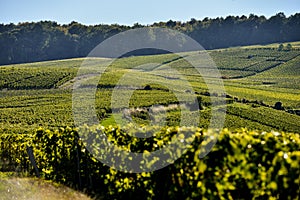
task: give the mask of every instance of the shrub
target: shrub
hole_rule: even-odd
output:
[[[125,133],[125,130],[132,130],[129,126],[122,129],[118,127],[107,127],[98,126],[94,127],[81,127],[82,132],[90,133],[89,141],[98,141],[104,132],[113,144],[117,144],[123,148],[134,152],[153,151],[164,147],[170,139],[189,131],[194,131],[193,135],[187,138],[182,137],[183,141],[194,140],[187,152],[171,165],[155,172],[129,173],[120,172],[106,166],[97,160],[87,151],[78,135],[77,129],[64,128],[54,131],[39,129],[34,134],[0,134],[0,158],[5,159],[10,165],[34,173],[26,155],[26,147],[29,145],[33,147],[35,158],[42,176],[57,181],[79,188],[84,188],[88,191],[95,191],[101,198],[110,199],[196,199],[206,198],[211,199],[294,199],[300,196],[299,184],[300,180],[299,164],[300,160],[300,138],[298,133],[260,132],[240,129],[235,132],[231,132],[225,129],[220,132],[217,143],[209,154],[205,158],[199,159],[200,147],[205,144],[203,139],[209,133],[199,128],[164,127],[157,129],[153,127],[149,129],[134,129],[135,132],[155,131],[155,136],[151,138],[134,138]],[[148,159],[149,164],[154,162]],[[3,165],[1,170],[6,169]]]
[[[282,107],[282,103],[280,102],[276,102],[274,106],[275,109],[279,110],[283,110],[285,108]]]
[[[144,90],[152,90],[152,87],[150,85],[146,85],[144,88]]]
[[[284,47],[284,45],[283,44],[279,44],[278,49],[278,51],[283,51]]]
[[[292,46],[289,42],[286,47],[287,52],[288,51],[291,51],[292,50]]]

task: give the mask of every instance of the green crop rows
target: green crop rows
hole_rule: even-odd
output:
[[[211,77],[202,77],[196,69],[184,59],[188,56],[203,55],[203,52],[191,52],[180,54],[183,56],[169,54],[153,56],[143,56],[124,58],[114,60],[102,58],[74,59],[13,65],[0,66],[0,171],[16,171],[34,174],[26,152],[28,145],[33,148],[39,169],[43,177],[54,180],[96,193],[102,198],[133,197],[164,199],[197,199],[201,198],[240,199],[256,198],[261,199],[273,198],[282,199],[288,193],[288,198],[293,199],[299,197],[300,172],[298,164],[300,160],[299,148],[300,94],[300,52],[297,48],[289,51],[279,51],[273,46],[258,46],[213,50],[208,52],[221,73],[217,80],[223,80],[225,88],[224,93],[210,93],[204,79],[215,80]],[[119,172],[102,164],[88,153],[78,135],[78,129],[74,126],[72,98],[75,87],[77,92],[83,91],[79,95],[83,123],[88,124],[90,114],[85,111],[87,91],[95,87],[95,105],[97,119],[102,126],[83,126],[85,133],[105,133],[112,142],[124,149],[140,152],[157,150],[164,147],[176,135],[189,130],[193,130],[195,140],[190,147],[189,151],[173,164],[157,172],[133,174]],[[208,157],[198,160],[199,148],[211,121],[212,112],[211,99],[218,101],[216,108],[218,115],[226,112],[223,130],[212,130],[220,135],[217,144]],[[123,126],[129,124],[136,132],[143,127],[147,130],[157,132],[156,136],[148,139],[136,139],[127,135]],[[209,59],[194,60],[197,66],[209,71]],[[179,127],[182,117],[188,125],[197,123],[197,127]],[[160,109],[155,116],[150,111],[156,107]],[[283,107],[275,109],[275,103],[281,103]],[[164,175],[166,182],[165,186],[160,180]],[[124,98],[127,93],[131,94],[129,99]],[[152,122],[159,122],[157,126],[152,126]],[[82,67],[86,61],[90,66]],[[193,116],[198,116],[200,120],[194,120]],[[73,87],[76,82],[80,82],[79,86]],[[196,109],[192,105],[197,105],[200,110]],[[226,104],[220,100],[223,96]]]
[[[106,166],[94,158],[83,146],[83,141],[79,139],[77,130],[67,127],[54,131],[39,129],[33,134],[0,134],[0,157],[1,161],[0,170],[5,171],[10,170],[27,171],[35,173],[27,158],[26,147],[33,147],[38,169],[43,177],[81,188],[94,189],[100,198],[136,198],[149,199],[153,198],[184,199],[214,198],[229,199],[250,199],[255,198],[294,199],[300,195],[299,186],[300,139],[298,134],[278,132],[259,132],[242,129],[232,132],[225,129],[219,135],[218,142],[207,157],[199,160],[203,138],[209,133],[197,128],[165,127],[154,131],[154,137],[146,139],[139,139],[126,135],[126,130],[128,131],[133,128],[99,127],[82,127],[81,132],[91,138],[85,138],[90,142],[97,142],[102,132],[112,143],[117,144],[126,150],[145,153],[153,151],[168,145],[172,138],[179,138],[189,141],[193,141],[188,150],[179,160],[165,168],[155,172],[131,173],[120,172]],[[149,167],[159,160],[155,158],[149,159],[145,155],[145,160],[141,161],[141,166]],[[133,158],[125,157],[115,162],[119,168],[129,162]],[[184,137],[184,133],[191,131],[195,133],[188,137]],[[177,153],[170,152],[171,156]],[[163,176],[164,182],[160,181]],[[133,131],[138,132],[137,128]]]

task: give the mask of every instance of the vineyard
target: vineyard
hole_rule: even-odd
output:
[[[137,152],[153,151],[165,146],[172,137],[180,137],[184,132],[193,131],[192,137],[183,139],[194,141],[185,154],[173,164],[156,172],[128,173],[120,172],[106,166],[97,160],[86,150],[75,129],[67,127],[54,131],[39,129],[33,134],[1,134],[0,138],[1,144],[0,149],[1,161],[0,170],[5,171],[27,171],[34,174],[34,170],[27,158],[26,148],[31,146],[34,150],[34,154],[42,176],[80,189],[85,188],[96,193],[98,198],[104,198],[165,199],[197,199],[201,198],[226,199],[252,199],[256,198],[295,199],[300,195],[299,184],[300,141],[299,134],[279,132],[259,132],[242,129],[231,132],[225,129],[220,132],[218,143],[205,158],[199,160],[200,149],[203,138],[209,133],[199,128],[191,128],[166,127],[157,132],[154,138],[137,140],[124,134],[124,129],[117,127],[98,127],[83,128],[96,141],[101,137],[100,133],[105,133],[112,143],[120,145],[125,149]],[[123,156],[123,162],[117,161],[123,163],[130,162],[130,158]],[[154,160],[148,160],[148,164],[158,162]]]
[[[40,177],[67,185],[100,199],[202,199],[297,199],[300,195],[300,169],[298,165],[300,161],[300,122],[300,50],[296,43],[292,43],[294,49],[278,51],[278,44],[212,50],[208,52],[220,73],[218,77],[204,77],[184,58],[202,56],[204,52],[186,52],[179,55],[169,54],[146,56],[133,56],[114,60],[106,58],[72,59],[0,66],[0,172],[15,172],[24,176],[35,176],[38,170]],[[177,160],[166,167],[155,172],[129,173],[118,171],[103,164],[89,153],[85,141],[93,142],[98,141],[101,134],[106,136],[112,144],[120,146],[123,150],[143,153],[156,151],[165,147],[173,140],[191,141],[187,151]],[[218,141],[209,154],[203,158],[199,159],[200,147],[206,144],[204,138],[213,133],[218,135]],[[95,86],[94,103],[97,124],[89,124],[90,115],[86,98]],[[207,83],[217,79],[223,81],[225,90],[221,93],[211,92]],[[214,114],[221,118],[225,114],[223,126],[218,130],[210,128],[211,118]],[[74,91],[78,92],[78,96],[82,121],[75,121],[76,115],[74,108]],[[208,58],[192,61],[203,68],[209,74],[211,69],[204,68],[209,64]],[[32,150],[38,168],[34,168],[28,156],[28,148]],[[153,133],[153,138],[134,138],[132,134],[146,135],[147,131]],[[145,162],[151,164],[169,161],[148,160],[145,156]],[[128,163],[132,158],[126,157],[118,163]],[[78,131],[85,133],[95,137],[85,138]],[[83,62],[88,62],[90,67],[82,68]],[[181,136],[187,132],[192,133],[188,138]],[[189,125],[181,127],[182,120]],[[175,156],[176,152],[170,152],[170,157]],[[128,93],[132,95],[128,99],[124,98]],[[83,125],[76,128],[77,123]]]

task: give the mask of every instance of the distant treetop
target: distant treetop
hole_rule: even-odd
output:
[[[69,24],[61,25],[56,22],[50,21],[41,21],[39,22],[27,22],[16,24],[0,24],[0,64],[5,64],[29,62],[87,56],[92,49],[101,42],[115,34],[131,29],[144,27],[146,26],[136,23],[132,26],[125,26],[117,24],[106,25],[102,24],[90,26],[84,25],[74,21]],[[190,21],[184,22],[170,20],[166,22],[157,22],[151,25],[146,25],[149,27],[162,27],[174,29],[182,32],[190,36],[202,45],[206,49],[224,48],[228,47],[258,44],[279,43],[296,41],[300,41],[300,12],[287,17],[281,12],[267,19],[265,16],[258,16],[251,13],[248,17],[244,15],[240,16],[232,16],[213,18],[206,18],[199,20],[192,18]],[[284,50],[292,50],[291,46],[285,46]],[[157,51],[151,51],[153,54]]]

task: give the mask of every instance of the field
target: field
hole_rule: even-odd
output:
[[[279,51],[271,46],[264,47],[249,47],[226,49],[210,51],[209,54],[220,71],[225,85],[226,93],[229,97],[227,103],[230,102],[224,127],[229,128],[247,127],[251,129],[268,130],[300,131],[299,124],[299,116],[286,112],[300,109],[300,82],[299,78],[300,72],[300,51],[296,49],[291,51]],[[0,131],[4,133],[23,133],[30,132],[39,127],[54,128],[68,126],[74,126],[72,116],[72,90],[73,84],[81,76],[83,82],[87,86],[91,80],[96,82],[99,77],[88,70],[81,75],[76,75],[84,59],[69,59],[71,60],[54,61],[4,66],[0,67],[0,84],[1,106]],[[132,95],[129,103],[129,107],[150,107],[154,105],[166,105],[179,103],[175,93],[188,101],[190,95],[183,92],[187,80],[190,83],[198,98],[206,109],[202,110],[200,127],[207,127],[208,120],[204,121],[210,113],[210,99],[207,94],[208,89],[203,79],[195,69],[186,60],[175,55],[168,55],[134,57],[118,59],[108,67],[98,83],[96,95],[96,106],[99,119],[102,120],[111,116],[111,96],[116,84],[118,84],[118,95],[131,91]],[[109,59],[91,59],[100,69]],[[281,102],[285,110],[276,110],[272,108],[276,102]],[[174,118],[168,121],[179,121],[175,119],[176,113],[173,109],[169,116]],[[148,63],[163,63],[157,66],[144,66]],[[147,84],[151,85],[151,90],[143,90]],[[120,109],[122,103],[118,102],[115,109]],[[176,70],[177,74],[169,72],[169,68]],[[239,108],[241,112],[232,111]],[[186,55],[199,53],[195,52]],[[148,73],[143,73],[146,69]],[[243,114],[248,112],[253,114]],[[122,81],[118,83],[122,77]]]
[[[205,52],[190,52],[177,54],[169,54],[146,56],[136,56],[114,60],[106,58],[81,58],[12,65],[0,66],[0,150],[0,156],[5,156],[7,152],[19,151],[17,147],[6,144],[13,137],[20,137],[19,141],[24,145],[40,130],[45,134],[50,133],[55,135],[57,130],[63,133],[76,133],[75,124],[93,126],[99,124],[110,134],[117,137],[126,138],[115,133],[113,127],[121,128],[132,124],[142,127],[198,127],[204,132],[211,127],[212,122],[211,118],[215,113],[218,120],[225,113],[225,119],[218,124],[216,132],[224,131],[223,143],[226,137],[235,138],[236,142],[225,141],[226,145],[238,145],[234,133],[250,141],[247,134],[254,138],[253,145],[258,145],[256,138],[264,142],[266,136],[257,136],[261,133],[269,132],[271,140],[272,133],[283,134],[282,140],[291,144],[286,150],[290,156],[295,155],[293,162],[283,163],[283,170],[288,170],[288,164],[292,166],[294,175],[299,175],[299,169],[292,163],[299,158],[300,108],[300,42],[295,42],[291,50],[278,51],[278,44],[252,46],[213,50],[208,52],[220,74],[216,74],[209,68],[210,62],[207,57],[201,57]],[[119,176],[125,182],[115,185],[108,183],[108,192],[112,188],[118,191],[123,185],[123,190],[128,191],[149,178],[149,182],[157,179],[155,172],[151,176],[139,177],[136,183],[127,175],[116,173],[102,167],[103,173],[112,176],[111,180],[116,182]],[[7,162],[5,157],[0,158],[0,171],[18,170],[17,166],[10,166],[11,162],[20,165],[21,171],[30,169],[28,159],[22,161],[14,160],[21,155],[10,156]],[[66,181],[64,177],[59,177],[53,170],[56,166],[54,159],[47,165],[42,155],[38,158],[44,167],[40,167],[46,178],[72,185]],[[211,191],[203,190],[201,194],[226,198],[233,197],[237,198],[242,194],[227,193],[239,185],[234,178],[234,186],[227,188],[220,188],[214,185],[221,193],[215,194]],[[253,197],[278,197],[274,191],[281,180],[268,177],[258,184],[270,179],[271,186],[266,186],[267,194],[253,194]],[[191,186],[188,178],[175,174],[180,182],[176,183],[183,188]],[[196,65],[204,70],[204,77],[184,58],[191,57]],[[271,156],[274,163],[279,162],[276,157],[282,145],[274,141],[274,145],[279,145]],[[98,165],[87,156],[87,161],[94,164],[89,169],[94,176]],[[155,196],[154,192],[145,184],[149,198]],[[173,170],[181,172],[181,165],[178,161]],[[235,151],[228,150],[229,154],[240,155],[244,153]],[[188,173],[192,173],[191,166],[183,164]],[[248,162],[250,158],[241,158],[236,162]],[[220,89],[218,80],[224,82],[224,90]],[[214,166],[210,161],[205,161],[205,166]],[[95,109],[94,116],[90,116],[91,107]],[[222,151],[217,143],[215,152]],[[250,192],[251,188],[257,192],[257,188],[247,185]],[[265,168],[256,175],[267,173]],[[264,167],[268,167],[270,163],[264,160]],[[70,148],[70,157],[64,159],[74,159]],[[300,193],[299,188],[294,192],[296,196]],[[245,148],[249,148],[249,144],[241,144]],[[234,169],[238,170],[234,163],[230,161]],[[56,144],[59,140],[55,141],[44,139]],[[42,153],[41,148],[36,145],[40,149],[35,152]],[[191,158],[185,158],[181,160],[185,162]],[[79,183],[69,177],[71,182]],[[250,173],[251,169],[247,169],[245,173]],[[296,138],[294,145],[291,138]],[[257,155],[251,152],[260,159],[262,155]],[[170,189],[176,193],[176,188]],[[218,176],[225,178],[225,174]],[[244,179],[248,175],[243,173]],[[188,198],[187,193],[182,196]],[[212,170],[215,174],[220,172]],[[289,176],[284,171],[283,175]],[[66,127],[72,131],[66,131]],[[266,148],[261,152],[267,152]],[[92,187],[88,181],[88,187]],[[77,185],[77,189],[83,189]],[[163,195],[158,192],[157,196]],[[204,171],[200,166],[199,170]]]

